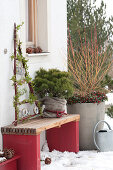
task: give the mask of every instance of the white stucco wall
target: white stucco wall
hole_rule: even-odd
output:
[[[13,91],[10,80],[12,72],[12,64],[10,58],[10,56],[13,52],[13,28],[14,22],[20,23],[19,22],[19,1],[17,0],[6,0],[4,1],[0,0],[0,23],[1,21],[0,28],[0,126],[3,126],[8,124],[12,122],[14,118],[14,111],[12,105],[12,101]],[[2,144],[2,138],[0,134],[0,148]],[[7,54],[4,54],[4,49],[7,49]]]
[[[47,69],[52,68],[57,68],[61,70],[67,70],[67,66],[66,62],[67,58],[67,26],[66,17],[66,0],[38,0],[38,4],[39,4],[41,8],[40,9],[42,10],[38,10],[39,14],[43,13],[41,14],[43,15],[39,15],[38,19],[39,27],[38,31],[39,37],[38,42],[42,49],[43,49],[50,52],[50,54],[46,56],[39,56],[27,57],[29,60],[29,71],[31,76],[34,77],[35,71],[42,67]],[[15,21],[18,25],[19,24],[25,19],[24,4],[24,0],[4,0],[6,1],[0,0],[0,127],[6,125],[11,124],[14,119],[13,99],[14,91],[11,85],[11,83],[10,79],[13,73],[13,62],[11,62],[10,57],[10,56],[13,52],[13,26]],[[24,26],[21,31],[21,32],[22,41],[24,42],[23,46],[24,52],[25,50],[25,31]],[[2,137],[0,133],[0,149],[2,146]],[[41,138],[41,144],[44,140],[44,133]],[[7,54],[4,54],[4,49],[7,49]],[[46,19],[44,22],[44,14]]]

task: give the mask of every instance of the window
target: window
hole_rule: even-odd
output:
[[[23,11],[25,18],[24,17],[26,29],[25,36],[26,34],[26,47],[33,47],[33,51],[35,47],[40,47],[44,53],[47,52],[49,52],[50,46],[50,27],[51,24],[50,19],[50,9],[49,11],[50,5],[50,1],[46,0],[24,0],[26,1],[21,0],[23,3],[24,1],[24,11]],[[26,14],[25,12],[26,10]]]
[[[37,47],[37,0],[26,0],[26,38],[27,46],[36,47]]]

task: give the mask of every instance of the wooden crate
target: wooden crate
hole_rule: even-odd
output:
[[[5,161],[1,163],[0,164],[0,170],[17,170],[17,162],[20,157],[21,156],[14,156],[13,158]]]

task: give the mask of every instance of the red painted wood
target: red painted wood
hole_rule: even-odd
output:
[[[76,144],[76,148],[75,151],[76,153],[79,152],[79,121],[77,121],[76,124],[75,130],[76,136],[76,140],[75,138],[76,142],[75,140]]]
[[[3,147],[6,148],[13,148],[15,150],[16,154],[20,155],[21,157],[18,161],[18,170],[41,170],[40,159],[40,135],[3,135]]]
[[[47,130],[46,134],[47,136],[47,140],[50,151],[55,150],[53,149],[58,150],[62,152],[67,151],[72,152],[76,152],[76,154],[79,150],[79,121],[75,122],[70,122],[61,126],[60,128],[54,128]]]
[[[14,72],[15,80],[14,84],[15,92],[15,96],[17,96],[17,86],[16,73],[16,57],[17,59],[16,54],[16,42],[17,44],[16,40],[17,42],[16,38],[17,39],[16,35],[17,37],[16,33],[17,35],[16,27],[16,23],[14,23]],[[17,120],[17,99],[15,101],[15,120],[16,122]],[[17,122],[15,124],[16,127],[17,123]]]
[[[1,163],[0,164],[0,170],[17,170],[17,159],[21,158],[18,156],[16,156],[14,157],[13,158]]]

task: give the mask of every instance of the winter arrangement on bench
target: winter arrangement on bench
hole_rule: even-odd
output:
[[[17,34],[23,24],[16,26],[16,24],[14,24],[14,53],[11,57],[12,60],[14,60],[14,74],[11,79],[13,81],[13,85],[15,90],[15,95],[13,100],[13,105],[15,109],[15,120],[12,124],[17,125],[17,123],[23,122],[27,120],[35,117],[39,115],[45,117],[57,117],[59,118],[66,114],[66,99],[67,99],[73,95],[74,90],[72,81],[69,72],[63,71],[61,71],[57,69],[53,69],[45,70],[42,68],[38,71],[36,72],[35,79],[32,81],[28,71],[28,67],[27,64],[28,60],[23,56],[21,47],[22,43],[21,41],[17,39]],[[33,113],[33,114],[26,108],[21,108],[22,104],[23,106],[25,104],[34,104]],[[27,99],[23,99],[23,97],[29,93],[29,97]],[[42,105],[46,106],[45,107],[42,115]]]

